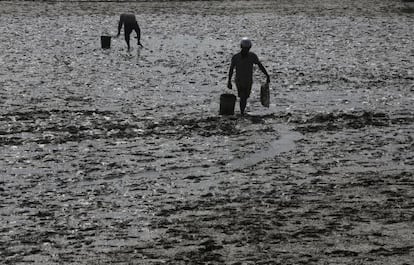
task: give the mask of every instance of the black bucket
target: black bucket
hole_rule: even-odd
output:
[[[108,49],[110,48],[111,40],[111,36],[101,36],[101,47],[104,49]]]
[[[236,96],[232,94],[221,94],[220,99],[220,109],[219,114],[222,115],[234,115],[234,111],[236,99]]]

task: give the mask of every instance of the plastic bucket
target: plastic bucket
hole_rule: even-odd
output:
[[[219,114],[222,115],[234,115],[234,111],[236,99],[236,96],[232,94],[221,94],[220,99],[220,109]]]
[[[101,47],[104,49],[108,49],[110,48],[111,40],[111,36],[101,36]]]

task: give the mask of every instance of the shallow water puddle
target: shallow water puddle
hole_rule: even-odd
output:
[[[266,160],[291,150],[296,146],[295,141],[299,140],[303,137],[299,132],[293,131],[291,127],[283,124],[274,125],[274,129],[282,136],[275,140],[270,142],[268,148],[259,151],[247,156],[240,159],[235,159],[226,165],[228,168],[235,169],[241,169],[249,167]]]

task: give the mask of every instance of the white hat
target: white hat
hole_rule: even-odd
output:
[[[252,44],[250,39],[246,37],[245,37],[241,40],[240,44],[242,48],[251,48]]]

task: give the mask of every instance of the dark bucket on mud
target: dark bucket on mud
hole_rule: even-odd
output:
[[[101,36],[101,47],[104,49],[108,49],[110,48],[111,40],[111,36]]]
[[[220,109],[219,114],[222,115],[234,115],[234,111],[236,99],[236,96],[232,94],[221,94],[220,99]]]

